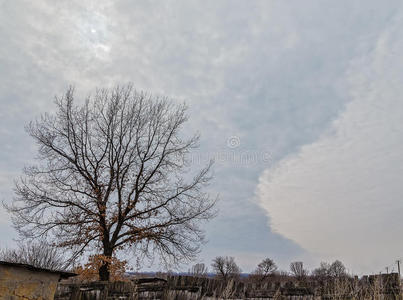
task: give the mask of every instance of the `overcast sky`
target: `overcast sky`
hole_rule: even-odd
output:
[[[285,270],[291,261],[302,260],[312,269],[322,261],[342,260],[353,273],[377,273],[403,256],[403,214],[403,98],[403,9],[401,1],[330,1],[245,1],[9,1],[0,1],[0,197],[5,203],[13,200],[13,180],[35,156],[35,144],[24,131],[25,125],[43,112],[52,111],[54,96],[62,94],[69,85],[74,85],[78,95],[84,97],[96,87],[104,87],[133,82],[136,88],[189,103],[190,119],[186,130],[201,132],[201,148],[194,155],[196,165],[204,163],[211,157],[215,157],[215,177],[210,193],[220,195],[219,216],[205,227],[208,240],[198,260],[209,265],[214,255],[233,255],[244,271],[250,271],[266,256],[274,259]],[[16,234],[4,209],[0,208],[0,225],[1,245],[12,246]]]

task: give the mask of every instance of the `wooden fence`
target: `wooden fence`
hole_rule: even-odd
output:
[[[150,299],[173,300],[195,300],[204,299],[208,300],[225,299],[244,299],[303,300],[328,300],[332,299],[359,300],[403,300],[401,296],[399,278],[393,275],[365,277],[361,280],[353,279],[329,283],[287,281],[246,282],[230,280],[226,282],[217,279],[186,276],[169,276],[165,279],[159,278],[146,278],[125,282],[103,282],[81,283],[60,283],[55,296],[55,300],[113,300],[117,299],[126,300],[146,300]]]

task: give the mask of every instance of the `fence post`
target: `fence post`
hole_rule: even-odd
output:
[[[72,287],[71,296],[70,295],[70,300],[81,300],[80,289],[81,288],[77,285],[76,285]]]

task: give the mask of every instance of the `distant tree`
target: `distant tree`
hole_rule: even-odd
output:
[[[227,257],[219,256],[213,259],[212,267],[218,277],[222,278],[225,281],[239,277],[241,270],[237,265],[235,262],[234,257]]]
[[[264,280],[265,279],[271,275],[277,270],[277,266],[272,259],[268,258],[267,258],[258,264],[258,265],[255,271],[254,270],[254,274],[261,278],[260,279],[260,280]]]
[[[44,241],[30,242],[29,241],[25,243],[19,242],[16,249],[2,249],[0,252],[0,260],[15,263],[19,263],[31,265],[35,267],[48,269],[53,270],[62,270],[66,268],[67,264],[62,252],[58,249],[48,244]]]
[[[342,277],[347,275],[346,269],[344,265],[341,261],[337,260],[330,265],[329,270],[329,275],[333,277]]]
[[[308,272],[305,268],[304,270],[303,262],[298,261],[296,262],[292,262],[290,265],[290,270],[293,275],[298,279],[300,280],[305,278],[308,274]]]
[[[326,262],[321,262],[320,267],[317,268],[313,270],[312,275],[313,275],[319,278],[333,278],[342,277],[347,275],[346,269],[344,265],[341,261],[337,260],[330,264]]]
[[[189,272],[192,276],[199,277],[203,277],[207,276],[208,272],[208,268],[206,267],[204,263],[198,263],[194,265],[193,265]]]
[[[319,267],[314,269],[312,272],[312,275],[321,279],[323,279],[330,276],[330,264],[326,262],[321,262]]]
[[[23,238],[44,237],[71,254],[71,260],[84,253],[99,254],[104,260],[99,269],[100,280],[109,280],[109,263],[117,251],[126,250],[133,251],[136,257],[160,257],[163,263],[170,265],[194,258],[204,240],[200,223],[213,217],[215,201],[204,191],[211,178],[210,171],[211,163],[197,172],[190,169],[189,152],[198,146],[198,134],[187,137],[181,132],[188,118],[186,105],[176,105],[168,99],[150,96],[135,91],[129,84],[128,86],[97,90],[81,107],[75,104],[74,90],[70,87],[63,97],[56,99],[56,113],[45,114],[27,126],[27,130],[39,147],[37,164],[24,168],[24,175],[16,183],[16,198],[12,205],[5,207],[11,212],[14,226]]]

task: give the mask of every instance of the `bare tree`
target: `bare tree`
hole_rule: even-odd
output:
[[[204,263],[198,263],[194,265],[193,265],[191,269],[190,268],[189,273],[193,276],[199,277],[203,277],[207,276],[208,270]]]
[[[236,278],[240,275],[241,271],[241,270],[237,265],[234,259],[234,257],[227,257],[219,256],[213,259],[212,267],[218,277],[222,278],[225,281]]]
[[[304,270],[303,262],[292,262],[290,265],[290,270],[293,275],[298,279],[300,280],[305,278],[308,274],[308,272],[305,268]]]
[[[346,269],[344,265],[341,261],[337,260],[330,265],[329,270],[329,275],[333,277],[342,277],[347,275]]]
[[[311,273],[315,276],[322,279],[329,278],[335,278],[340,277],[347,276],[346,268],[342,262],[338,260],[337,260],[330,264],[325,262],[321,262],[320,267],[317,268]]]
[[[14,226],[23,237],[33,238],[45,236],[54,240],[56,245],[71,250],[72,260],[85,251],[94,249],[105,257],[105,263],[99,268],[100,280],[109,280],[108,262],[116,251],[130,249],[138,256],[152,257],[157,254],[167,265],[193,258],[202,244],[204,236],[199,221],[211,219],[215,213],[214,209],[215,199],[211,199],[204,189],[211,179],[210,172],[211,163],[191,176],[189,152],[198,145],[198,134],[186,139],[181,133],[182,126],[188,119],[186,105],[176,105],[164,98],[153,97],[136,91],[129,86],[97,90],[94,96],[89,97],[83,106],[75,106],[74,101],[74,91],[71,87],[62,98],[56,98],[57,112],[53,114],[45,114],[39,119],[29,124],[26,129],[39,146],[38,164],[25,168],[24,174],[16,184],[16,197],[13,205],[6,207],[13,215]]]
[[[270,276],[271,275],[277,270],[277,266],[272,259],[268,258],[267,258],[258,264],[258,265],[254,273],[257,275],[263,280]]]
[[[65,259],[60,251],[56,248],[49,245],[44,241],[39,241],[35,242],[19,243],[16,249],[2,249],[0,252],[0,260],[14,263],[18,263],[27,264],[40,268],[44,268],[52,270],[62,270],[67,267]]]
[[[326,262],[321,262],[319,267],[315,269],[312,271],[312,275],[313,275],[319,278],[320,279],[325,279],[325,278],[330,276],[330,270],[329,272],[330,266],[330,264]]]

